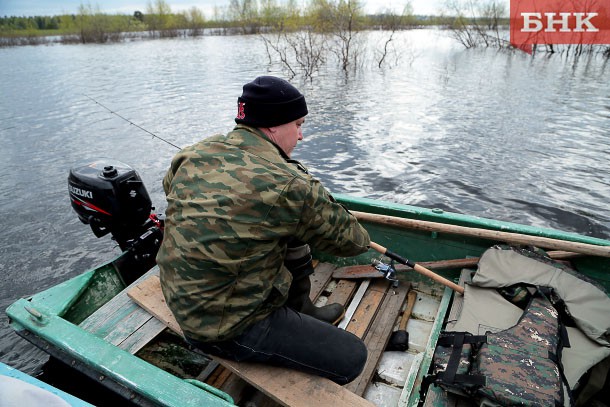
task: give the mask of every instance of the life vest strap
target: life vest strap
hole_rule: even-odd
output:
[[[483,335],[474,335],[464,332],[453,332],[448,335],[444,335],[437,340],[437,345],[451,347],[452,351],[448,361],[447,367],[443,373],[439,377],[445,384],[452,384],[457,381],[466,384],[476,384],[482,381],[482,384],[485,384],[485,376],[457,374],[462,354],[464,344],[479,344],[487,342],[487,336]]]
[[[481,344],[487,342],[487,335],[472,335],[461,332],[444,332],[437,342],[437,346],[454,346],[454,338],[455,334],[462,334],[463,338],[463,344]]]
[[[436,375],[435,380],[437,384],[441,384],[452,385],[457,383],[468,387],[478,388],[486,385],[486,378],[484,375],[464,374],[455,374],[452,378],[448,379],[446,372],[440,372]]]

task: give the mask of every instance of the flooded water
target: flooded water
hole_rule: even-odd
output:
[[[488,49],[465,50],[443,32],[423,30],[400,33],[395,42],[402,49],[390,68],[381,69],[365,63],[360,72],[347,78],[332,65],[311,80],[293,79],[306,96],[310,111],[304,129],[304,140],[293,156],[302,161],[331,191],[581,233],[610,239],[610,216],[607,204],[610,188],[610,65],[600,57],[531,56]],[[151,132],[182,147],[233,127],[236,101],[243,84],[264,73],[286,76],[280,66],[270,65],[262,42],[255,36],[140,41],[108,45],[56,45],[0,49],[0,160],[5,168],[0,173],[0,200],[2,232],[0,243],[0,361],[31,373],[46,357],[12,332],[3,310],[16,299],[49,287],[119,254],[108,237],[98,239],[77,218],[69,206],[67,187],[68,168],[82,161],[106,156],[130,164],[140,173],[158,210],[165,209],[161,180],[176,149],[109,113],[87,95]]]

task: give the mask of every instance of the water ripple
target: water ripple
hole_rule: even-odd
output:
[[[610,219],[606,205],[610,192],[610,93],[607,62],[597,58],[538,57],[487,50],[464,50],[442,31],[416,30],[398,33],[394,42],[400,46],[397,66],[383,70],[367,67],[349,81],[333,64],[319,73],[313,82],[294,80],[306,96],[310,112],[304,127],[305,138],[294,154],[332,191],[560,229],[610,238]],[[236,99],[244,83],[261,74],[285,75],[278,66],[269,66],[263,45],[256,36],[133,41],[121,44],[25,47],[0,49],[0,142],[0,157],[6,169],[0,173],[0,204],[4,221],[0,257],[4,278],[0,290],[2,310],[17,298],[53,285],[117,254],[109,239],[97,239],[73,216],[67,199],[66,179],[69,168],[77,162],[106,156],[123,161],[138,169],[158,210],[165,206],[161,180],[176,150],[93,103],[86,95],[151,132],[180,146],[232,129]],[[5,316],[1,316],[0,358],[30,371],[42,357],[8,333]]]

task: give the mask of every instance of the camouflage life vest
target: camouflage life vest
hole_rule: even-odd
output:
[[[561,351],[567,338],[556,309],[542,290],[538,290],[531,299],[522,316],[515,326],[495,333],[488,332],[484,335],[475,335],[465,332],[444,332],[439,339],[434,357],[434,382],[448,391],[489,403],[505,406],[565,406],[564,394],[570,394],[563,374],[561,362]]]

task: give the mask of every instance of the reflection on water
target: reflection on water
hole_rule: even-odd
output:
[[[401,33],[396,42],[403,49],[392,67],[381,70],[368,66],[348,80],[332,66],[309,82],[292,81],[305,93],[311,111],[304,128],[305,139],[293,154],[333,191],[566,230],[601,237],[610,237],[610,219],[605,202],[610,195],[610,105],[609,66],[600,56],[571,59],[482,50],[464,50],[440,31],[422,30]],[[139,171],[159,211],[165,207],[161,181],[175,149],[116,117],[88,99],[86,94],[150,131],[183,147],[211,134],[231,130],[240,86],[258,75],[271,73],[283,76],[280,67],[268,65],[263,45],[257,37],[205,37],[193,39],[173,39],[106,45],[41,46],[0,49],[0,137],[1,147],[0,200],[4,227],[0,249],[1,270],[0,303],[2,310],[17,298],[44,289],[118,254],[108,238],[96,239],[71,211],[65,186],[69,167],[83,160],[107,156],[128,163]],[[0,317],[0,360],[31,371],[44,356],[27,345],[9,330],[4,312]]]

